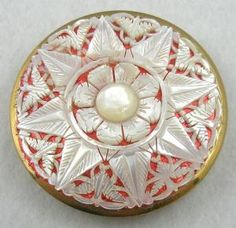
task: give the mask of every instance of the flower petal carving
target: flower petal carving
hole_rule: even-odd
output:
[[[111,67],[110,67],[106,65],[102,65],[91,71],[88,76],[88,82],[92,85],[98,89],[102,89],[106,84],[113,82],[113,76]]]
[[[120,124],[108,122],[104,121],[97,129],[97,136],[99,140],[105,143],[107,143],[113,145],[118,145],[122,140],[122,133],[121,126]]]
[[[145,120],[149,122],[151,124],[157,123],[158,119],[159,120],[161,112],[161,103],[158,99],[151,97],[143,99],[140,102],[140,106],[138,111],[137,114],[137,115],[141,117]]]
[[[76,105],[80,108],[84,108],[91,107],[94,105],[96,95],[98,91],[95,87],[91,85],[86,82],[83,83],[79,85],[75,88],[75,92],[73,94],[73,100]]]
[[[118,64],[117,64],[114,70],[115,72],[115,79],[117,83],[122,82],[120,83],[125,83],[130,84],[134,81],[140,72],[138,68],[132,64],[128,63],[120,63]]]
[[[155,97],[157,94],[159,90],[159,82],[154,78],[151,75],[147,74],[140,74],[137,78],[132,84],[133,89],[134,89],[139,97],[140,98]]]
[[[103,121],[103,120],[97,113],[95,109],[95,108],[91,107],[93,108],[89,108],[79,109],[76,114],[76,118],[81,128],[86,132],[92,132],[96,130],[100,125]]]
[[[126,141],[130,142],[134,142],[139,140],[146,136],[149,133],[150,129],[150,124],[146,121],[136,116],[132,119],[123,123],[122,124],[124,137]]]

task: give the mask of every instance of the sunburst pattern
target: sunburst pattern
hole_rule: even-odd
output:
[[[146,18],[141,18],[126,14],[115,14],[108,17],[93,18],[79,21],[65,29],[54,34],[37,51],[21,79],[19,95],[17,101],[17,112],[19,137],[23,150],[35,172],[46,180],[58,190],[84,204],[91,204],[113,210],[151,204],[155,201],[164,199],[179,188],[189,182],[194,177],[195,171],[201,167],[217,137],[217,127],[220,123],[221,107],[217,85],[214,77],[207,62],[203,59],[192,44],[171,29],[160,25],[157,21]],[[135,115],[127,120],[114,123],[105,119],[99,114],[95,103],[97,95],[103,88],[112,83],[121,83],[127,85],[133,89],[138,98],[139,104]]]

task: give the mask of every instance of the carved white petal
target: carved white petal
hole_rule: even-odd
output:
[[[83,44],[86,38],[87,33],[89,29],[91,26],[91,22],[88,20],[79,20],[81,21],[75,23],[73,27],[78,26],[77,33],[74,32],[72,28],[68,27],[67,29],[64,29],[54,34],[48,38],[48,44],[44,44],[43,47],[49,49],[51,49],[59,51],[68,51],[70,52],[71,47],[72,47],[77,50],[81,50]],[[65,34],[67,35],[62,35]]]
[[[65,139],[64,148],[63,146],[62,156],[58,172],[57,180],[59,180],[56,182],[60,182],[65,174],[70,163],[71,162],[73,161],[74,156],[78,150],[81,145],[81,141],[77,138],[70,138],[66,140]]]
[[[129,63],[120,63],[118,64],[117,64],[114,70],[115,74],[115,81],[119,83],[119,82],[131,84],[136,78],[140,72],[138,68],[134,65]]]
[[[140,56],[147,58],[156,68],[157,72],[161,72],[165,70],[168,64],[169,60],[169,54],[171,46],[172,40],[173,32],[171,28],[162,27],[161,31],[158,34],[154,35],[147,39],[138,43],[137,45],[132,48],[132,52],[134,56],[138,58]]]
[[[60,36],[62,31],[68,33],[68,30],[66,29],[64,30],[52,35],[48,40],[48,44],[46,44],[42,45],[42,47],[48,50],[52,49],[60,52],[64,51],[68,51],[70,48],[72,44],[72,39],[74,39],[69,36],[70,35],[66,36]]]
[[[139,75],[135,81],[132,84],[133,89],[134,89],[139,97],[139,98],[154,97],[156,96],[159,90],[159,82],[154,78],[151,75],[147,74],[141,74],[143,75]]]
[[[71,78],[73,75],[73,71],[77,68],[81,66],[81,59],[80,57],[56,52],[40,49],[38,51],[44,63],[48,69],[51,76],[56,86],[66,86],[68,82]]]
[[[26,91],[29,93],[23,99],[22,106],[22,110],[23,112],[27,110],[31,107],[37,102],[41,100],[39,99],[42,98],[45,96],[50,94],[51,92],[46,83],[39,73],[36,67],[34,65],[32,68],[31,78],[32,78],[33,85],[25,85],[23,89],[24,89],[24,93]]]
[[[209,102],[203,103],[196,108],[196,109],[189,113],[187,113],[183,116],[187,117],[184,119],[192,126],[198,122],[200,121],[205,123],[206,124],[205,120],[207,120],[214,112],[216,108],[217,102],[217,101],[216,97],[212,97],[207,101]]]
[[[149,167],[151,156],[151,154],[147,152],[142,151],[142,152],[135,153],[135,173],[137,188],[138,198],[141,204],[146,202],[147,201],[145,191],[146,187],[146,183]]]
[[[117,36],[109,24],[104,17],[101,17],[99,24],[89,45],[88,51],[87,52],[87,56],[93,59],[97,59],[101,57],[110,57],[119,56],[120,54],[124,54],[125,49],[122,43]]]
[[[95,184],[95,197],[97,200],[98,198],[100,202],[100,205],[104,205],[105,208],[114,208],[114,206],[112,206],[108,203],[103,202],[103,200],[100,200],[101,198],[101,196],[102,194],[111,199],[115,201],[114,202],[118,203],[118,206],[118,207],[122,207],[122,204],[119,204],[123,202],[124,204],[125,199],[118,193],[119,187],[114,186],[114,179],[108,178],[110,177],[106,174],[105,170],[103,170],[100,175],[100,177],[97,177],[94,186]]]
[[[190,57],[190,50],[189,46],[185,44],[185,43],[181,38],[179,41],[179,46],[176,60],[176,64],[177,66],[181,63],[183,63],[187,61]]]
[[[110,162],[113,171],[114,171],[124,184],[125,188],[127,189],[132,201],[137,205],[142,205],[143,201],[146,201],[145,196],[146,181],[149,167],[150,157],[151,157],[150,153],[144,152],[145,151],[140,152],[136,151],[134,154],[127,156],[123,155],[115,158],[112,158]]]
[[[159,120],[161,112],[161,102],[157,99],[153,97],[149,97],[151,98],[146,98],[141,100],[140,103],[139,109],[137,113],[137,115],[141,117],[147,121],[152,124],[157,122]]]
[[[88,178],[81,184],[77,187],[76,188],[72,188],[74,190],[73,194],[77,200],[78,200],[83,203],[88,204],[95,204],[96,206],[100,206],[106,209],[114,210],[115,209],[120,209],[127,205],[131,206],[130,205],[126,198],[122,197],[119,193],[120,187],[115,185],[114,184],[116,180],[116,178],[110,178],[107,174],[103,168],[98,174],[94,175],[90,178]],[[91,199],[87,199],[83,197],[80,195],[85,194],[93,192],[94,190],[94,195]],[[102,195],[108,197],[106,198],[110,199],[115,203],[110,203],[102,199]],[[65,188],[68,193],[70,194],[71,188],[66,188]]]
[[[121,124],[117,123],[112,123],[104,121],[97,129],[97,136],[99,140],[105,143],[112,144],[110,145],[115,145],[119,144],[122,140],[122,135]]]
[[[201,143],[201,145],[205,148],[207,148],[209,140],[209,136],[208,134],[207,127],[211,128],[214,126],[214,122],[208,120],[209,117],[215,112],[216,104],[216,98],[212,97],[207,102],[200,105],[194,110],[188,113],[181,113],[181,118],[182,116],[183,120],[187,122],[189,127],[193,128],[192,129],[196,134],[196,136]]]
[[[127,190],[128,194],[132,197],[130,198],[136,201],[137,197],[135,182],[134,178],[133,180],[132,169],[131,171],[132,166],[133,165],[129,164],[135,162],[131,160],[127,156],[123,155],[116,158],[111,159],[110,163],[112,168],[112,169],[121,180]],[[133,156],[132,157],[133,159]]]
[[[91,71],[88,76],[88,82],[94,86],[98,89],[100,89],[106,85],[107,84],[113,82],[113,79],[112,68],[106,65],[102,65]]]
[[[98,152],[96,148],[90,147],[89,147],[85,144],[77,139],[69,139],[65,141],[64,149],[63,149],[61,162],[59,168],[58,174],[57,185],[56,184],[57,189],[60,189],[65,185],[77,178],[86,171],[90,169],[100,162],[102,161],[102,159]]]
[[[28,130],[33,131],[43,132],[48,134],[64,136],[69,127],[68,123],[66,122],[65,111],[65,103],[58,97],[56,97],[34,112],[20,121],[17,127],[20,129]]]
[[[202,162],[202,159],[199,152],[196,148],[195,146],[188,135],[179,121],[176,117],[173,117],[165,121],[165,131],[164,129],[163,134],[160,138],[158,148],[159,152],[162,154],[173,156],[178,158],[182,158],[191,161],[198,162]]]
[[[42,165],[43,169],[48,176],[51,176],[52,175],[52,171],[54,167],[55,157],[55,155],[53,154],[44,154],[42,157]]]
[[[129,142],[134,142],[139,140],[145,137],[150,131],[150,124],[146,121],[136,116],[134,118],[123,123],[122,123],[124,135],[124,138]]]
[[[169,93],[169,99],[172,105],[178,110],[184,107],[192,102],[197,99],[205,95],[214,88],[216,87],[216,85],[212,83],[205,81],[192,78],[183,75],[170,73],[166,78],[167,86]]]
[[[116,23],[119,24],[122,29],[127,33],[129,37],[133,39],[141,37],[155,30],[161,26],[156,22],[154,20],[137,17],[132,17],[132,16],[128,14],[125,16],[119,16],[119,13],[118,16],[114,17]]]
[[[170,195],[173,191],[173,187],[172,186],[168,186],[166,182],[164,182],[166,181],[160,178],[161,179],[157,180],[153,187],[152,191],[151,192],[152,196],[154,200],[160,200],[164,199]],[[167,185],[167,189],[163,192],[160,194],[156,196],[153,196],[164,186]]]
[[[47,154],[54,153],[55,149],[57,148],[58,144],[53,142],[49,142],[45,140],[32,138],[30,137],[25,137],[26,144],[33,148],[37,151],[35,155],[34,153],[34,157],[38,158],[42,157],[43,154]]]
[[[97,113],[95,109],[93,108],[86,108],[82,109],[79,109],[76,114],[76,118],[78,122],[78,123],[82,129],[86,132],[92,132],[97,129],[97,128],[101,123],[103,120]]]
[[[178,186],[178,187],[183,185],[185,184],[192,179],[194,175],[194,171],[191,166],[187,167],[183,167],[179,166],[184,162],[184,160],[180,160],[174,164],[172,164],[172,173],[170,175],[171,178],[178,178],[182,176],[185,176],[185,178],[177,184]]]
[[[81,108],[85,107],[89,107],[93,106],[95,101],[96,95],[98,92],[98,90],[96,88],[89,84],[85,82],[79,85],[75,88],[75,92],[73,95],[73,100],[78,107]]]

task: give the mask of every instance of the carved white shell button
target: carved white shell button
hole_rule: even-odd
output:
[[[180,29],[159,18],[140,13],[112,12],[102,12],[86,18],[81,18],[62,27],[40,43],[29,57],[19,73],[13,93],[11,105],[11,119],[12,133],[18,152],[28,170],[43,187],[49,192],[70,205],[96,214],[124,216],[143,213],[166,204],[184,193],[206,174],[219,151],[223,141],[226,126],[227,114],[224,90],[219,74],[211,59],[196,41]]]

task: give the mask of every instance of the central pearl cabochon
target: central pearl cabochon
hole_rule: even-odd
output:
[[[132,87],[126,84],[120,83],[111,83],[104,87],[98,94],[96,100],[96,108],[99,114],[106,120],[112,122],[122,122],[127,120],[131,118],[135,115],[139,105],[139,100],[135,92],[132,88]]]

